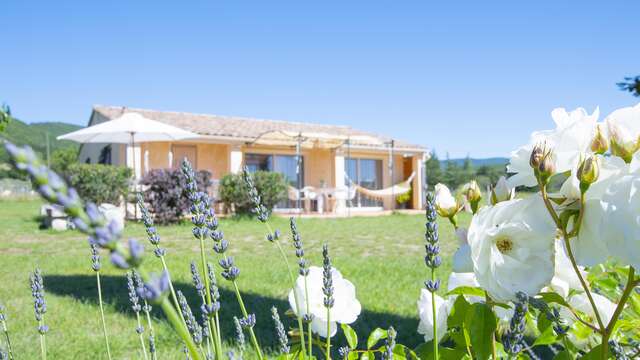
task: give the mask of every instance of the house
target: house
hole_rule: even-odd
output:
[[[136,112],[147,118],[181,128],[199,134],[199,138],[184,141],[135,143],[135,146],[120,144],[84,144],[81,148],[79,158],[82,162],[134,166],[135,177],[139,178],[152,169],[167,168],[177,168],[183,158],[188,158],[197,170],[209,170],[216,180],[227,174],[240,172],[244,165],[251,171],[260,170],[281,172],[290,183],[289,201],[279,206],[281,211],[301,208],[299,199],[315,199],[313,208],[317,211],[349,212],[390,210],[399,207],[393,199],[400,192],[406,192],[411,188],[411,198],[404,206],[411,209],[421,209],[423,201],[423,165],[428,153],[424,147],[343,126],[329,125],[164,111],[108,106],[94,106],[88,125],[90,126],[115,119],[127,112]]]

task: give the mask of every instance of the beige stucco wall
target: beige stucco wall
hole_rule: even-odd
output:
[[[151,143],[146,143],[142,145],[142,153],[149,151],[149,169],[163,169],[169,167],[169,152],[174,144],[187,145],[191,145],[196,146],[196,162],[193,166],[198,170],[206,170],[212,173],[214,179],[218,179],[229,172],[229,145],[223,144],[199,143],[181,142],[177,143],[163,142],[153,142]]]
[[[351,150],[348,155],[344,150],[314,149],[303,149],[302,153],[305,163],[304,171],[305,185],[309,186],[320,187],[323,182],[329,187],[336,187],[335,176],[336,172],[335,165],[335,156],[340,153],[343,157],[374,159],[382,160],[382,187],[384,188],[405,180],[404,165],[405,157],[401,154],[394,156],[394,176],[392,180],[388,165],[389,158],[387,151],[367,151]],[[197,149],[197,157],[195,167],[200,170],[207,170],[213,173],[213,179],[219,179],[230,171],[230,153],[232,145],[224,144],[179,142],[185,145],[195,145]],[[172,144],[167,142],[156,142],[142,144],[142,152],[149,151],[149,169],[167,168],[168,162],[168,154]],[[251,153],[274,154],[282,154],[295,155],[295,149],[290,147],[264,146],[253,146],[243,145],[239,147],[243,154]],[[411,205],[414,209],[419,207],[421,195],[419,191],[414,191]],[[422,154],[409,156],[413,171],[418,171],[416,165],[422,158]],[[386,209],[390,209],[393,201],[389,199],[383,203]],[[419,176],[415,177],[412,188],[416,189],[419,185]]]

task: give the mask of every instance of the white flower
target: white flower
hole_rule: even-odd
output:
[[[640,208],[640,170],[628,175],[624,176],[611,184],[600,202],[601,208],[594,207],[605,214],[593,212],[596,216],[601,216],[596,223],[600,227],[594,232],[594,237],[600,234],[600,241],[604,243],[609,254],[625,263],[638,268],[640,267],[640,218],[637,213]],[[596,220],[595,218],[585,219],[584,226],[587,220]],[[591,208],[587,208],[586,216]]]
[[[608,324],[614,313],[617,305],[602,295],[592,292],[591,294],[596,305],[599,314],[604,324]],[[579,293],[572,296],[571,297],[568,302],[573,308],[587,315],[595,322],[595,314],[587,296],[586,293]]]
[[[468,240],[471,251],[471,256],[474,266],[474,272],[481,287],[488,291],[493,299],[504,302],[516,299],[516,293],[520,291],[532,296],[536,294],[551,281],[554,274],[554,243],[556,228],[539,195],[532,195],[525,199],[516,199],[499,203],[494,206],[484,208],[473,218],[469,229]]]
[[[435,201],[436,209],[439,215],[443,217],[449,217],[454,215],[458,212],[459,208],[458,204],[456,200],[452,195],[448,187],[444,184],[438,183],[435,187]]]
[[[505,177],[501,176],[495,186],[491,190],[490,199],[492,206],[500,202],[510,200],[515,197],[515,188],[509,186]]]
[[[600,199],[610,184],[617,178],[627,173],[631,166],[627,164],[620,157],[610,156],[595,155],[597,161],[599,166],[599,176],[595,183],[591,184],[585,195],[585,200],[594,199]],[[571,175],[563,184],[559,193],[562,197],[571,200],[575,200],[580,198],[580,182],[577,175],[579,163],[571,169]]]
[[[421,292],[420,298],[417,303],[420,321],[418,327],[418,333],[423,334],[426,343],[434,338],[433,329],[434,322],[432,304],[432,295],[427,289],[422,289]],[[450,310],[450,304],[445,300],[436,294],[435,296],[436,316],[437,341],[439,342],[443,337],[447,331],[447,320]]]
[[[453,256],[452,263],[452,267],[454,272],[464,273],[469,272],[473,272],[473,263],[471,257],[470,248],[467,239],[468,230],[465,228],[459,227],[461,228],[456,229],[456,235],[458,238],[459,247],[456,251]]]
[[[585,266],[597,265],[606,261],[607,257],[614,254],[622,254],[621,259],[628,262],[629,256],[633,256],[633,235],[628,230],[634,231],[630,221],[635,221],[633,215],[634,209],[632,203],[640,200],[632,200],[635,191],[631,185],[632,179],[640,176],[640,152],[632,156],[631,164],[627,164],[620,158],[613,156],[601,158],[602,164],[598,181],[591,185],[585,194],[586,201],[584,209],[584,215],[578,236],[571,239],[571,248],[578,264]],[[632,253],[628,253],[624,246],[631,246]],[[629,242],[625,245],[622,244],[624,238]],[[628,215],[620,217],[624,212]]]
[[[633,154],[638,148],[639,144],[638,139],[640,135],[640,104],[635,106],[623,108],[616,110],[609,115],[605,120],[608,129],[611,146],[611,151],[613,155],[624,157],[628,161]]]
[[[331,330],[330,337],[334,336],[337,330],[337,323],[346,324],[354,323],[361,311],[361,304],[356,298],[355,289],[354,285],[349,281],[343,278],[340,272],[333,267],[331,271],[334,290],[334,304],[330,311],[330,322]],[[315,266],[310,266],[307,281],[309,300],[309,311],[314,317],[311,324],[312,331],[323,337],[327,337],[327,309],[324,305],[324,295],[322,290],[323,280],[322,268]],[[304,276],[299,276],[296,281],[295,288],[291,290],[288,297],[291,308],[299,317],[307,314],[307,304],[305,294],[305,281]],[[295,293],[300,302],[300,308],[296,307],[296,298]]]
[[[509,173],[515,173],[508,180],[510,187],[523,186],[535,186],[537,182],[529,162],[531,153],[535,145],[544,142],[546,146],[552,149],[555,157],[556,173],[564,172],[573,169],[580,160],[580,155],[589,149],[595,130],[596,122],[599,115],[598,108],[590,116],[582,107],[568,113],[565,109],[557,108],[552,111],[551,115],[556,124],[556,129],[538,132],[534,132],[531,136],[530,143],[512,152],[509,165],[507,169]]]
[[[570,260],[566,253],[566,249],[562,240],[555,240],[555,264],[554,269],[555,273],[549,287],[564,298],[567,298],[571,289],[576,290],[583,290],[583,288],[578,277],[573,268]],[[581,271],[584,277],[586,274],[581,267]]]
[[[459,287],[480,287],[475,276],[474,272],[452,272],[448,278],[447,291],[451,291]],[[468,302],[473,303],[481,302],[485,300],[484,297],[476,296],[470,296],[464,295]],[[452,297],[454,298],[458,296],[457,295]]]

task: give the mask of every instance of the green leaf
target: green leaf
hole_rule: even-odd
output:
[[[489,358],[492,353],[492,344],[493,338],[497,325],[497,321],[495,316],[490,307],[482,303],[476,303],[471,305],[471,306],[467,313],[465,321],[465,327],[469,330],[470,340],[475,354],[475,358],[479,360],[484,360]]]
[[[593,348],[580,359],[582,360],[597,360],[602,359],[602,350],[601,345],[597,345],[597,346]],[[609,358],[611,355],[609,351],[608,353],[606,358]]]
[[[564,350],[560,352],[552,359],[555,360],[572,360],[573,358],[570,353],[566,350]]]
[[[400,344],[398,344],[393,348],[394,359],[400,360],[404,359],[409,360],[420,360],[417,356],[412,350],[405,346]]]
[[[357,334],[356,333],[354,329],[352,328],[347,324],[341,324],[341,327],[343,331],[348,344],[351,349],[353,349],[357,348],[358,340]]]
[[[538,316],[537,321],[537,329],[542,333],[546,331],[547,329],[551,328],[552,323],[542,311]]]
[[[553,330],[553,327],[549,326],[542,333],[535,341],[532,346],[543,345],[547,345],[555,343],[557,340],[556,336]]]
[[[467,300],[462,296],[458,296],[455,301],[447,321],[448,327],[458,327],[463,325],[465,320],[466,314],[470,306]]]
[[[433,341],[430,341],[423,343],[418,346],[414,349],[414,351],[420,359],[425,360],[429,360],[433,359]]]
[[[558,304],[569,308],[570,306],[561,295],[551,292],[545,292],[547,293],[543,293],[539,294],[542,300],[549,304],[552,303],[556,303]]]
[[[375,328],[370,334],[367,341],[367,349],[371,349],[373,346],[377,344],[379,340],[388,338],[387,337],[387,330],[379,328]]]
[[[375,356],[374,352],[370,351],[368,351],[361,354],[360,360],[375,360]]]
[[[486,292],[482,289],[477,287],[464,286],[460,286],[448,292],[445,296],[454,295],[466,295],[484,297]]]

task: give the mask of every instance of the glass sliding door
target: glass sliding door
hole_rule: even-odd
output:
[[[294,155],[282,155],[260,154],[245,154],[245,165],[249,172],[262,171],[273,171],[282,174],[289,185],[295,188],[300,189],[304,187],[304,158],[301,156],[300,163],[300,167],[298,170],[297,157]],[[276,205],[277,208],[296,208],[296,201],[285,200]]]
[[[353,158],[345,160],[345,171],[350,180],[356,184],[365,188],[377,190],[382,188],[382,160],[376,159],[356,159]],[[347,204],[348,206],[357,207],[382,207],[383,205],[382,201],[364,196],[356,192],[356,196],[352,202]]]

